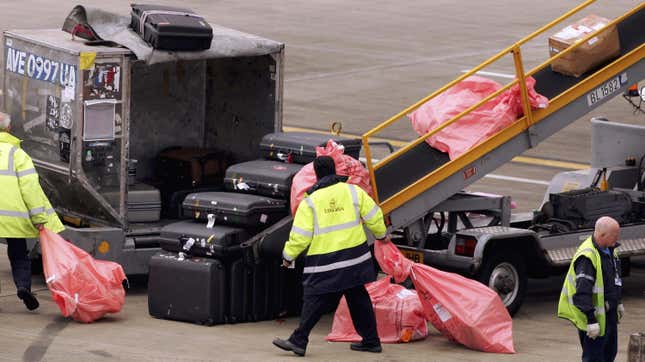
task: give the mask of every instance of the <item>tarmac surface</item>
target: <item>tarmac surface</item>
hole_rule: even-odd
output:
[[[313,0],[309,1],[237,1],[185,0],[180,4],[203,14],[210,22],[284,42],[286,46],[284,126],[327,130],[331,121],[342,121],[345,133],[360,134],[393,115],[579,3],[575,1],[545,0],[539,2],[524,0],[506,0],[457,2],[444,0],[370,1]],[[36,279],[41,306],[37,312],[28,312],[15,296],[4,244],[0,247],[0,361],[99,361],[106,360],[234,361],[245,360],[284,361],[293,357],[271,346],[272,337],[286,337],[297,324],[297,318],[280,321],[206,327],[154,319],[148,315],[145,282],[136,283],[129,293],[123,312],[93,324],[83,325],[62,318],[40,279]],[[579,360],[580,350],[576,333],[572,325],[554,316],[562,278],[530,281],[529,295],[514,320],[515,355],[495,355],[467,350],[450,342],[435,331],[424,341],[401,345],[386,345],[382,355],[351,353],[347,343],[325,343],[324,337],[330,329],[331,316],[325,317],[313,332],[307,358],[315,360],[436,361],[560,361]],[[523,155],[539,159],[536,165],[512,161],[494,172],[498,177],[487,177],[472,186],[470,190],[512,195],[520,211],[528,211],[539,206],[549,181],[556,173],[572,169],[549,166],[552,159],[585,165],[590,162],[590,117],[602,115],[613,121],[643,124],[645,116],[636,112],[619,96]],[[68,11],[78,2],[69,0],[0,1],[0,29],[59,28]],[[626,320],[619,326],[619,360],[625,360],[628,334],[645,330],[645,264],[642,260],[625,283]],[[581,14],[594,13],[612,18],[641,3],[635,0],[604,0],[596,3]],[[547,57],[546,34],[522,47],[526,70],[540,63]],[[409,140],[413,135],[409,123],[403,120],[379,136],[399,140]],[[127,14],[130,1],[88,0],[84,4]],[[501,74],[514,74],[510,56],[484,70]],[[179,5],[178,1],[156,0],[158,4]],[[493,76],[495,80],[505,83],[509,79]],[[510,176],[524,180],[508,181]]]

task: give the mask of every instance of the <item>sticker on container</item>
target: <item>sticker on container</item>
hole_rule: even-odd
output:
[[[75,98],[75,90],[73,86],[65,86],[62,91],[62,96],[61,94],[62,102],[70,102],[74,100]]]
[[[592,45],[598,41],[599,39],[596,37],[591,38],[590,41],[589,39],[587,43],[589,44],[587,45]]]
[[[268,215],[264,214],[261,214],[260,218],[260,222],[262,223],[266,223],[268,219]]]
[[[5,54],[6,66],[5,70],[14,73],[34,79],[60,85],[64,87],[68,85],[75,89],[77,66],[56,61],[38,55],[12,48],[11,45],[7,44]]]
[[[73,124],[72,108],[70,103],[66,103],[62,102],[60,107],[60,111],[59,124],[60,127],[68,130],[72,128]]]
[[[96,52],[81,52],[80,54],[80,58],[79,62],[81,71],[82,70],[87,70],[93,67],[96,59]]]
[[[606,23],[604,22],[600,22],[598,23],[593,25],[592,28],[597,31],[598,30],[603,29],[601,28],[605,27]]]
[[[54,131],[59,128],[60,112],[61,105],[60,104],[60,99],[56,97],[49,95],[51,96],[47,96],[46,115],[46,125],[49,130]]]
[[[439,303],[433,304],[433,308],[439,317],[442,322],[446,322],[448,320],[452,317],[449,311],[448,311]]]

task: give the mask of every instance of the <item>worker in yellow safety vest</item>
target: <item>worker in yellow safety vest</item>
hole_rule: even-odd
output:
[[[355,328],[362,338],[362,342],[350,344],[352,350],[378,353],[382,350],[376,327],[376,321],[371,301],[364,285],[377,279],[363,224],[371,231],[379,242],[384,242],[387,232],[381,209],[360,187],[343,182],[336,174],[334,159],[325,156],[315,158],[313,165],[318,181],[308,192],[297,208],[289,238],[283,250],[283,266],[290,267],[301,253],[307,250],[304,260],[303,281],[304,297],[300,323],[288,340],[277,338],[272,343],[283,350],[291,351],[300,356],[304,356],[311,331],[323,314],[336,309],[342,296],[345,296]]]
[[[582,361],[614,361],[617,351],[617,324],[623,315],[625,310],[621,301],[621,291],[622,285],[620,260],[617,255],[616,251],[620,228],[617,221],[609,217],[600,217],[596,223],[594,233],[579,246],[574,256],[565,279],[558,306],[558,316],[569,320],[577,327],[582,350]]]
[[[20,140],[9,134],[11,123],[9,115],[0,112],[0,238],[5,238],[7,242],[7,251],[18,296],[29,310],[37,309],[39,305],[38,301],[31,291],[31,262],[28,252],[25,238],[38,238],[40,228],[46,227],[55,232],[61,232],[64,228],[62,224],[40,186],[38,176],[31,159],[20,147]]]

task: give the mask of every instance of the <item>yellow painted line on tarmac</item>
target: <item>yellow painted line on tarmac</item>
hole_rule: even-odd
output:
[[[562,161],[546,159],[526,156],[517,156],[512,159],[513,162],[535,165],[539,165],[557,168],[578,170],[590,168],[591,166],[588,164],[578,163],[566,161]]]
[[[525,156],[516,156],[510,162],[532,165],[544,166],[563,169],[576,170],[586,169],[591,166],[588,164],[565,161],[553,160],[535,157]],[[287,126],[283,126],[283,130],[286,132],[307,132],[323,134],[331,134],[331,132],[322,130],[312,129],[300,127]],[[403,147],[410,142],[385,138],[371,137],[370,140],[377,142],[388,142],[393,146],[399,148]],[[342,136],[353,138],[361,138],[361,135],[359,135],[348,133],[341,133]]]

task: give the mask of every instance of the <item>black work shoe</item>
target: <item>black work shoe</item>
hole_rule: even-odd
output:
[[[378,345],[371,346],[365,345],[362,343],[353,343],[349,346],[351,350],[365,352],[380,353],[382,352],[382,348],[380,344]]]
[[[18,288],[17,292],[17,296],[21,299],[29,311],[34,310],[38,308],[39,307],[39,303],[34,294],[29,291],[28,289],[24,288]]]
[[[288,340],[284,340],[279,338],[275,338],[272,343],[279,348],[280,348],[286,351],[291,351],[297,355],[300,356],[304,356],[305,354],[305,348],[302,348],[297,346]]]

